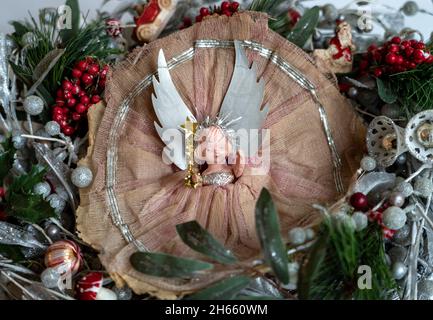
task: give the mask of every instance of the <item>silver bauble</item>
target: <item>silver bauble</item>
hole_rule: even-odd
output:
[[[357,211],[352,215],[352,219],[355,225],[355,229],[358,231],[362,230],[366,228],[368,224],[368,218],[366,214],[362,212]]]
[[[418,300],[433,300],[433,280],[422,280],[417,283],[418,287],[417,288],[418,294]]]
[[[406,214],[401,208],[395,206],[391,206],[393,207],[390,207],[384,211],[382,216],[383,220],[383,224],[388,228],[394,230],[398,230],[402,228],[405,224],[407,219]]]
[[[117,297],[117,300],[131,300],[132,298],[132,290],[127,286],[123,286],[125,287],[117,288],[119,287],[114,287],[113,290]]]
[[[358,96],[359,92],[357,88],[356,87],[352,87],[348,90],[347,95],[352,99],[356,99]]]
[[[332,4],[327,4],[322,7],[322,9],[323,15],[326,21],[330,22],[334,22],[338,17],[338,11],[336,7]]]
[[[364,156],[366,157],[363,157],[360,164],[362,169],[365,171],[372,171],[376,168],[377,164],[376,160],[373,158],[369,156]]]
[[[303,244],[306,240],[306,234],[304,229],[302,228],[297,227],[290,230],[288,234],[288,238],[289,242],[293,245],[298,245]]]
[[[315,232],[312,228],[309,228],[305,229],[306,240],[308,241],[314,239],[315,237]]]
[[[58,287],[60,280],[60,275],[55,269],[51,268],[46,268],[41,274],[41,281],[43,285],[47,288],[53,289],[54,288],[58,288]]]
[[[34,116],[38,115],[43,111],[44,107],[44,103],[42,99],[37,96],[33,95],[26,97],[23,104],[24,109],[29,115]]]
[[[55,241],[60,239],[61,237],[61,230],[57,225],[53,224],[48,224],[50,225],[47,225],[44,231],[46,231],[45,232],[51,240]]]
[[[51,186],[46,182],[39,182],[41,183],[37,183],[33,188],[33,192],[38,195],[41,195],[44,199],[50,195],[51,191]]]
[[[26,144],[27,140],[26,138],[22,137],[20,133],[17,133],[13,135],[12,139],[13,147],[18,150],[24,148]]]
[[[47,197],[47,200],[52,208],[54,209],[57,214],[61,213],[65,207],[66,205],[66,203],[61,197],[54,193]]]
[[[392,274],[394,279],[399,280],[403,278],[406,275],[407,271],[407,267],[404,263],[400,262],[395,262],[392,266],[392,270],[391,268]]]
[[[93,179],[93,175],[91,170],[87,167],[81,166],[82,167],[78,167],[74,170],[73,171],[71,175],[71,180],[74,185],[79,188],[84,188],[88,187],[91,183]]]
[[[402,193],[398,192],[393,192],[389,197],[388,201],[392,206],[401,207],[403,206],[405,202],[405,198]]]
[[[415,180],[414,189],[418,194],[419,192],[420,196],[427,198],[428,197],[432,194],[433,190],[433,185],[431,180],[426,177],[421,177]]]
[[[396,160],[395,163],[399,165],[404,165],[406,163],[407,159],[407,154],[405,153],[403,153],[399,155]]]
[[[50,121],[45,124],[45,131],[46,131],[48,135],[52,136],[56,136],[56,135],[60,134],[60,126],[57,122],[53,121]]]
[[[413,192],[413,187],[409,182],[403,181],[398,184],[394,190],[401,193],[404,197],[409,197]]]
[[[419,8],[418,4],[414,1],[408,1],[403,5],[402,9],[403,13],[408,16],[412,16],[418,13],[419,9]]]

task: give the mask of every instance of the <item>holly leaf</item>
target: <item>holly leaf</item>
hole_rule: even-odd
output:
[[[13,216],[19,219],[32,224],[38,223],[45,219],[57,216],[56,215],[54,210],[47,201],[45,201],[41,195],[29,195],[16,193],[8,194],[6,210],[9,216]]]
[[[225,264],[234,264],[237,260],[231,251],[227,249],[210,234],[195,221],[191,221],[176,226],[177,232],[185,244],[194,250],[207,256],[220,263]]]
[[[30,28],[24,24],[18,21],[12,21],[8,23],[14,28],[14,34],[17,38],[21,38],[24,34],[30,31]]]
[[[257,231],[266,262],[270,265],[276,276],[282,283],[287,284],[289,280],[288,271],[288,262],[286,249],[280,234],[280,227],[276,209],[273,201],[269,192],[266,188],[263,188],[256,204],[255,214]]]
[[[234,299],[241,290],[248,286],[252,279],[246,276],[241,275],[239,276],[234,276],[223,280],[202,290],[195,293],[186,298],[186,300],[230,300]]]
[[[390,82],[384,82],[382,79],[378,78],[376,80],[378,91],[379,97],[386,103],[390,104],[394,103],[397,99],[397,94],[394,90],[393,92]]]
[[[208,270],[213,268],[213,264],[192,259],[182,258],[162,253],[135,252],[130,258],[131,265],[138,271],[145,274],[153,276],[162,277],[173,278],[190,277],[200,271]]]
[[[302,48],[308,40],[312,35],[317,25],[319,20],[320,9],[317,5],[315,7],[308,9],[296,24],[287,37],[289,41]]]
[[[70,10],[71,16],[71,17],[66,16],[66,19],[71,19],[71,28],[69,29],[65,29],[60,31],[60,35],[64,44],[68,42],[72,39],[78,34],[80,26],[80,16],[81,14],[78,0],[67,0],[65,4],[65,5],[70,7],[71,11]],[[68,10],[67,13],[69,12]]]
[[[13,165],[15,149],[13,146],[12,139],[13,138],[9,137],[1,144],[2,148],[2,150],[0,156],[0,184],[4,183],[3,182],[3,181],[10,171]]]

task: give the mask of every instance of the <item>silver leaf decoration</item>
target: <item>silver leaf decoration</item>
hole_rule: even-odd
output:
[[[28,248],[39,248],[44,249],[47,247],[34,237],[34,235],[15,225],[5,222],[0,222],[0,243],[8,245],[17,245]]]

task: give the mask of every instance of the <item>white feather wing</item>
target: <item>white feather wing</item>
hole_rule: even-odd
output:
[[[172,80],[162,48],[158,57],[158,75],[159,81],[153,76],[154,95],[152,93],[152,101],[154,109],[160,125],[156,121],[154,124],[159,136],[167,146],[165,149],[165,157],[171,161],[178,167],[184,171],[187,167],[187,162],[185,156],[185,146],[184,135],[180,128],[185,122],[188,117],[192,122],[196,122],[195,118],[180,96]],[[168,132],[174,132],[173,129],[178,131],[178,136],[173,138]]]

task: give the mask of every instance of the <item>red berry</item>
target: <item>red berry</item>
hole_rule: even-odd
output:
[[[422,42],[418,42],[415,46],[416,49],[419,49],[424,50],[426,47],[424,43]]]
[[[94,77],[91,75],[87,73],[85,73],[82,77],[81,79],[86,86],[92,84],[93,82]]]
[[[402,46],[406,47],[410,46],[410,42],[407,40],[403,40],[401,43]]]
[[[368,201],[367,196],[362,193],[358,192],[352,195],[350,199],[350,203],[355,209],[356,210],[366,212],[368,209]]]
[[[77,104],[77,100],[75,98],[71,98],[67,100],[67,106],[69,107],[73,107]]]
[[[81,78],[81,77],[83,73],[82,71],[76,68],[74,68],[71,73],[71,74],[74,79],[78,79]]]
[[[98,74],[100,70],[100,68],[98,64],[93,64],[89,66],[88,71],[89,74],[94,76]]]
[[[413,54],[413,58],[414,60],[423,61],[425,60],[425,58],[423,50],[419,49],[415,49],[417,50],[414,50]]]
[[[397,58],[396,54],[392,53],[388,53],[385,58],[387,64],[395,64],[397,59]]]
[[[64,91],[62,89],[58,89],[56,93],[56,97],[59,98],[63,98],[64,96]]]
[[[399,65],[403,64],[404,60],[403,56],[399,55],[397,55],[396,64]]]
[[[0,198],[4,198],[6,193],[4,188],[2,187],[0,187]]]
[[[53,113],[52,119],[60,124],[60,123],[64,118],[63,114],[61,113],[55,113],[54,115]]]
[[[67,125],[63,127],[62,130],[65,135],[70,136],[74,133],[75,129],[72,127],[68,125]]]
[[[66,91],[68,91],[72,90],[73,86],[73,85],[70,81],[66,80],[63,80],[62,84],[62,88]]]
[[[398,50],[400,49],[398,45],[395,44],[391,44],[388,48],[388,52],[396,53],[400,51]]]
[[[426,60],[425,62],[430,64],[433,63],[433,55],[430,54]]]
[[[222,14],[227,16],[230,17],[234,14],[229,10],[224,10],[222,13]]]
[[[233,12],[236,12],[239,8],[240,4],[237,2],[235,1],[231,3],[230,7]]]
[[[102,69],[100,73],[100,77],[102,78],[106,78],[107,75],[109,70],[109,66],[107,65],[105,65]]]
[[[396,36],[392,38],[391,41],[392,43],[396,44],[400,44],[401,42],[401,38],[397,36]]]
[[[227,1],[223,1],[221,4],[221,10],[224,14],[224,11],[226,11],[230,10],[230,3]]]
[[[64,91],[64,99],[67,100],[71,98],[72,98],[72,93],[69,91]]]
[[[92,104],[96,104],[100,102],[101,100],[100,96],[99,95],[95,95],[93,96],[92,96],[91,100]]]
[[[83,72],[85,72],[87,70],[88,66],[88,62],[84,60],[77,62],[76,68]]]
[[[413,54],[414,50],[412,47],[406,47],[405,52],[406,57],[409,57]]]
[[[417,67],[416,63],[412,62],[410,62],[409,69],[415,69]]]
[[[382,219],[382,213],[379,211],[369,211],[368,214],[369,221],[373,222],[374,221],[381,221]]]
[[[72,115],[72,119],[75,121],[79,121],[82,117],[82,115],[76,112],[73,112]]]
[[[202,17],[210,15],[210,12],[208,8],[204,7],[203,6],[200,10],[200,14]]]
[[[415,47],[417,45],[418,41],[414,39],[410,39],[412,40],[409,40],[409,44],[413,47]]]
[[[85,113],[87,109],[85,105],[80,103],[75,106],[75,111],[80,114]]]
[[[378,77],[382,76],[383,72],[383,69],[379,67],[377,68],[375,68],[374,70],[374,74],[377,78]]]
[[[90,99],[87,95],[83,95],[80,99],[80,102],[85,105],[88,105],[90,103]]]
[[[195,21],[197,22],[201,22],[203,18],[202,16],[196,16]]]
[[[100,79],[99,83],[99,87],[102,89],[104,89],[106,85],[106,80],[104,79]]]
[[[370,52],[375,51],[377,49],[377,45],[373,44],[369,45],[369,46],[367,50]]]
[[[393,237],[396,232],[396,230],[392,230],[385,227],[383,227],[383,234],[384,238],[389,239],[393,238]]]
[[[63,108],[62,108],[59,106],[54,106],[52,110],[52,114],[54,115],[55,114],[63,114]]]
[[[72,94],[75,95],[79,95],[79,94],[81,91],[81,87],[78,85],[74,85],[72,89]]]

